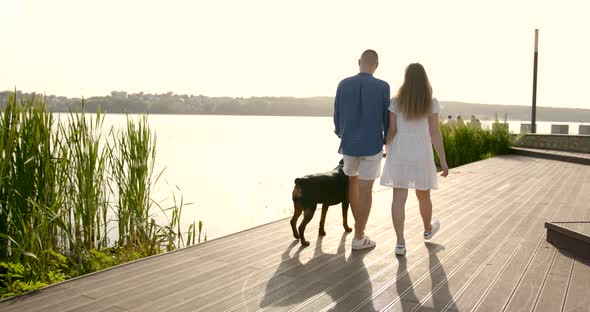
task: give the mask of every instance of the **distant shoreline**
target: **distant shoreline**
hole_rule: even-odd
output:
[[[201,116],[224,117],[289,117],[322,118],[330,118],[333,116],[305,115],[257,115],[235,114],[204,114],[182,113],[148,113],[148,115],[153,116]],[[554,120],[543,120],[537,118],[537,122],[566,123],[571,123],[590,124],[590,120],[586,121],[576,121]],[[101,114],[110,115],[141,115],[145,113],[138,113],[134,112],[130,113],[118,112],[105,112],[101,111]],[[531,121],[529,120],[512,119],[508,118],[508,122],[519,122],[526,123]],[[67,114],[70,112],[59,111],[55,111],[51,113],[58,114]],[[482,121],[493,121],[493,119],[479,119]],[[446,119],[444,115],[440,115],[440,119]],[[97,114],[94,112],[84,112],[90,114]],[[503,118],[499,118],[499,122],[503,122]],[[465,122],[469,122],[468,118]]]
[[[142,93],[130,94],[123,92],[112,91],[110,95],[85,99],[85,112],[97,112],[100,106],[101,112],[112,114],[138,114],[147,113],[153,115],[201,115],[224,116],[265,116],[276,117],[280,116],[301,117],[331,117],[333,112],[333,97],[310,97],[306,98],[284,97],[256,97],[244,98],[196,96],[192,95],[180,95],[170,92],[163,94],[146,94]],[[493,120],[496,115],[500,121],[504,119],[504,115],[508,114],[508,120],[523,121],[531,120],[531,106],[488,104],[483,104],[449,101],[441,101],[442,110],[440,114],[444,119],[450,114],[454,119],[458,114],[467,119],[473,114],[480,120]],[[590,123],[590,109],[545,107],[537,107],[537,121],[562,122]],[[45,99],[48,111],[57,113],[82,110],[82,99],[51,95],[41,96]],[[0,110],[7,104],[10,91],[0,92]],[[17,91],[17,97],[29,97],[33,94]]]

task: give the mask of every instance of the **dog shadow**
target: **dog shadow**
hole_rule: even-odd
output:
[[[433,281],[431,285],[432,303],[432,307],[425,307],[427,310],[440,311],[447,309],[452,311],[457,309],[448,287],[446,272],[440,262],[437,253],[445,249],[444,246],[435,243],[425,242],[425,245],[429,253],[429,272],[431,275],[431,281]],[[397,294],[402,297],[400,301],[401,305],[402,311],[413,311],[420,302],[414,291],[413,282],[410,278],[407,269],[407,261],[406,257],[398,257],[399,265],[398,265],[396,285]],[[438,285],[439,275],[435,276],[435,271],[442,272],[442,276],[445,281],[442,285]]]
[[[348,259],[345,256],[345,248],[346,238],[349,233],[343,232],[336,254],[327,254],[322,251],[322,244],[323,236],[318,237],[315,246],[313,258],[303,264],[299,258],[301,251],[307,248],[300,246],[293,256],[289,256],[298,241],[292,242],[281,256],[282,262],[267,283],[264,296],[260,303],[260,308],[276,307],[287,308],[292,308],[323,292],[332,298],[331,302],[338,300],[349,290],[358,285],[348,284],[330,287],[357,271],[353,280],[365,281],[369,279],[369,275],[364,264],[363,259],[367,252],[361,251],[354,251]],[[341,299],[330,311],[346,311],[352,308],[351,303]],[[376,311],[371,302],[363,308],[363,311]],[[362,291],[372,294],[372,288],[370,282]],[[319,310],[328,304],[321,305],[322,307],[313,307],[313,301],[307,309]]]

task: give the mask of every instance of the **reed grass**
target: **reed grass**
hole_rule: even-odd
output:
[[[154,173],[156,134],[150,129],[147,116],[142,116],[135,120],[128,115],[125,129],[103,129],[104,115],[99,111],[95,114],[70,112],[64,122],[48,111],[42,98],[35,95],[19,99],[13,92],[0,116],[0,297],[12,296],[72,277],[127,261],[200,242],[202,222],[197,229],[194,222],[183,234],[180,223],[184,202],[182,197],[170,207],[163,209],[151,199],[151,191],[162,173]],[[171,214],[166,224],[158,224],[153,216],[158,213]],[[109,242],[109,235],[115,229],[117,238]]]
[[[446,124],[441,124],[440,126],[447,162],[450,168],[460,166],[465,164],[499,155],[509,153],[514,140],[508,131],[507,116],[504,116],[504,122],[499,122],[497,115],[491,128],[477,128],[469,125],[463,126],[450,126]],[[437,166],[440,166],[440,161],[436,155],[435,160]]]

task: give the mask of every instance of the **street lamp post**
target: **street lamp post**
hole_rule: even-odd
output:
[[[539,30],[535,29],[534,63],[533,80],[533,85],[532,106],[531,129],[531,133],[536,133],[536,103],[537,81],[537,75],[538,53],[538,36]]]

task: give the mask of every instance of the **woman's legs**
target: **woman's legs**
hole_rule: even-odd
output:
[[[404,232],[405,210],[405,205],[407,197],[408,191],[407,189],[397,188],[393,188],[392,212],[392,220],[394,228],[396,233],[397,239],[397,244],[405,244]]]
[[[416,190],[416,195],[418,199],[419,203],[420,213],[423,221],[424,227],[425,232],[428,232],[432,230],[432,224],[431,226],[432,216],[432,204],[430,196],[430,190]]]

